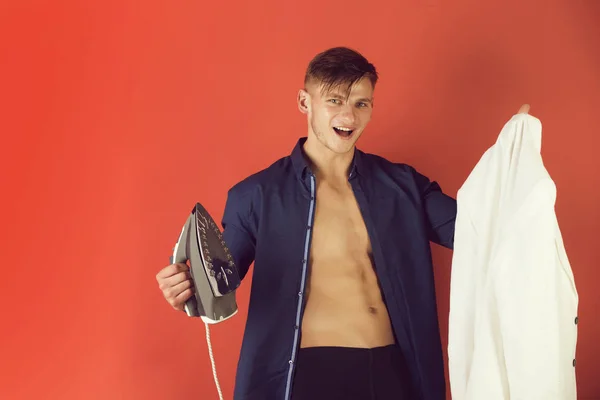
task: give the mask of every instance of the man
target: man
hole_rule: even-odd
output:
[[[456,200],[442,192],[439,185],[405,164],[394,163],[356,149],[355,145],[370,121],[374,102],[374,90],[378,77],[375,67],[360,54],[348,48],[332,48],[317,55],[310,63],[306,72],[304,88],[298,92],[298,108],[307,116],[308,136],[298,141],[291,154],[243,180],[229,191],[223,219],[224,237],[243,278],[254,261],[254,271],[247,322],[237,372],[234,398],[238,400],[401,399],[445,400],[445,382],[430,247],[430,241],[449,248],[453,247]],[[180,311],[192,293],[187,264],[173,264],[158,272],[157,279],[166,300]]]

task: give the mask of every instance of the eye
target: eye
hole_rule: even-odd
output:
[[[367,105],[367,104],[363,102],[359,102],[357,105],[359,106],[357,107],[366,107]]]
[[[340,102],[340,100],[338,99],[330,99],[329,102],[331,102],[335,104],[339,104]]]

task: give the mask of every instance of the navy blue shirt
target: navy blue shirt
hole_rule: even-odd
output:
[[[254,261],[248,314],[237,371],[234,400],[290,400],[297,352],[299,348],[303,315],[316,196],[316,179],[307,162],[302,147],[307,138],[300,138],[290,155],[278,160],[268,167],[244,179],[229,190],[223,218],[224,237],[243,279]],[[414,387],[422,400],[445,400],[445,379],[436,300],[430,241],[449,248],[453,246],[455,220],[457,208],[455,199],[443,193],[439,185],[405,164],[391,162],[381,157],[355,149],[349,180],[364,219],[371,243],[375,269],[391,321],[396,340],[408,363]]]

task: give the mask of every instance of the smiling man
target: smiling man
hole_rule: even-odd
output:
[[[307,116],[307,136],[299,139],[290,154],[238,183],[229,191],[223,219],[224,237],[243,279],[254,261],[251,295],[246,326],[237,373],[234,400],[241,400],[404,399],[445,400],[445,384],[443,358],[438,323],[430,241],[452,249],[457,208],[455,199],[443,193],[439,185],[408,165],[394,162],[358,150],[355,145],[370,121],[374,104],[374,91],[378,77],[375,67],[359,53],[347,48],[333,48],[316,55],[307,68],[304,87],[297,96],[298,109]],[[185,302],[192,295],[187,264],[173,264],[159,271],[157,279],[166,299],[175,309],[182,310]]]

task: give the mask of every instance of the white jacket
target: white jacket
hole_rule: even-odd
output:
[[[453,400],[576,400],[575,362],[578,297],[573,275],[564,247],[555,212],[556,187],[544,166],[541,155],[541,122],[529,114],[516,114],[505,124],[495,144],[486,151],[457,194],[458,209],[451,276],[448,353],[450,386]]]

